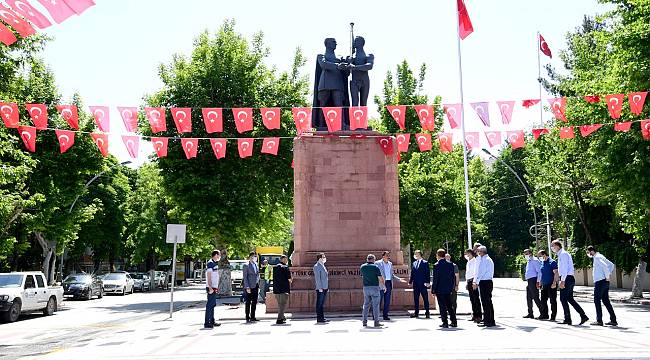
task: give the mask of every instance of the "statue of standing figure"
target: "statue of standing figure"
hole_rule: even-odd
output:
[[[374,63],[374,54],[366,54],[364,49],[365,39],[358,35],[354,40],[353,45],[353,56],[350,62],[350,70],[352,75],[352,79],[350,83],[351,102],[353,106],[367,106],[367,102],[369,94],[370,81],[368,71],[372,70]]]

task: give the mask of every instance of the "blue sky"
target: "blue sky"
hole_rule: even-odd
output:
[[[349,22],[355,22],[355,34],[366,37],[366,51],[375,55],[375,67],[371,74],[371,97],[380,93],[386,72],[406,58],[415,69],[423,62],[428,67],[424,91],[430,96],[441,95],[445,103],[460,102],[456,42],[455,0],[326,2],[335,6],[329,7],[323,2],[288,0],[284,1],[146,0],[95,0],[96,5],[87,11],[45,31],[55,39],[45,49],[45,59],[56,75],[57,83],[65,99],[79,91],[87,105],[106,105],[111,107],[112,132],[125,132],[115,106],[140,106],[144,94],[156,91],[161,85],[157,72],[159,64],[169,62],[173,54],[190,54],[195,36],[205,29],[215,31],[226,19],[235,18],[238,31],[249,37],[261,30],[272,53],[267,62],[281,70],[289,69],[294,50],[300,46],[310,62],[302,70],[311,80],[315,55],[323,51],[324,37],[335,37],[340,45],[336,52],[343,56],[349,52]],[[476,31],[462,42],[467,131],[481,131],[485,129],[468,104],[475,101],[491,101],[492,124],[500,124],[500,116],[493,101],[538,98],[536,31],[542,32],[554,54],[552,64],[557,67],[563,66],[557,55],[564,46],[566,32],[580,25],[584,14],[594,15],[608,10],[594,0],[465,0]],[[510,126],[495,126],[495,130],[528,129],[539,122],[539,108],[524,109],[517,106]],[[109,150],[123,160],[128,157],[117,137]],[[144,145],[139,158],[144,159],[151,148]],[[543,64],[550,60],[543,56]]]

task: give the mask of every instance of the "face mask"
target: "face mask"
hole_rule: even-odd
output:
[[[320,261],[321,259],[321,263],[325,264],[326,262],[326,258],[321,258]]]
[[[589,254],[586,255],[590,258],[593,258],[593,255]]]
[[[252,257],[251,260],[252,262],[256,263],[258,259],[256,258],[258,257]]]
[[[217,262],[221,261],[220,260],[220,257],[218,257],[214,260]]]
[[[546,258],[542,257],[537,258],[539,259],[539,261],[543,262],[546,260],[544,259]]]
[[[531,258],[531,256],[529,255],[525,255],[525,259],[529,261]]]
[[[464,256],[467,261],[471,260],[470,259],[470,256],[468,255],[466,255]]]

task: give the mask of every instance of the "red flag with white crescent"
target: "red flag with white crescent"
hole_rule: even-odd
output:
[[[636,115],[640,115],[642,113],[646,98],[648,92],[635,92],[633,93],[629,93],[628,95],[628,99],[630,106],[631,112]]]
[[[497,101],[497,105],[499,108],[501,115],[503,124],[510,124],[515,104],[515,101]]]
[[[458,20],[458,27],[459,37],[464,40],[468,36],[474,31],[472,23],[465,5],[464,0],[457,0]]]
[[[223,132],[223,113],[222,108],[203,108],[202,111],[203,118],[207,134],[208,133],[219,133]]]
[[[342,109],[339,107],[323,107],[322,110],[327,126],[329,132],[335,132],[341,130],[342,118]]]
[[[72,128],[78,130],[79,128],[78,111],[76,105],[55,105],[60,114]]]
[[[168,138],[166,137],[151,137],[151,142],[156,153],[159,158],[166,157],[168,154]]]
[[[187,159],[195,158],[197,156],[198,144],[198,139],[196,138],[181,138],[181,143],[182,147]]]
[[[185,133],[192,132],[192,127],[191,108],[171,108],[172,116],[176,126],[179,133]]]
[[[57,138],[59,142],[60,148],[60,153],[64,153],[74,144],[75,136],[75,132],[70,130],[66,130],[56,129],[55,132]]]
[[[540,51],[544,54],[550,58],[552,58],[552,54],[550,49],[546,41],[542,35],[540,34],[538,34],[539,38],[539,41]]]
[[[394,152],[393,142],[393,138],[389,136],[385,136],[381,137],[377,137],[376,140],[379,145],[386,156],[392,155]]]
[[[641,127],[642,137],[645,139],[650,139],[650,120],[642,120],[640,123]]]
[[[152,133],[156,133],[163,132],[167,130],[166,121],[166,112],[164,107],[145,107],[145,112],[146,116],[151,128]]]
[[[624,94],[613,94],[609,95],[606,95],[605,98],[610,116],[615,119],[620,118],[622,110],[623,102],[624,98]]]
[[[493,147],[497,146],[501,144],[501,132],[499,131],[485,131],[485,136],[488,141],[488,143],[489,147]]]
[[[281,117],[281,109],[277,107],[272,108],[260,108],[260,112],[264,126],[269,130],[276,129],[280,129]]]
[[[449,132],[450,133],[439,133],[437,136],[439,144],[439,148],[440,152],[445,153],[451,153],[453,150],[453,133]]]
[[[36,31],[29,22],[25,20],[9,8],[0,5],[0,19],[9,25],[19,33],[21,37],[25,38],[36,33]]]
[[[100,131],[106,132],[110,132],[110,111],[108,106],[89,106],[90,111],[93,116],[96,123]]]
[[[272,137],[270,138],[264,138],[262,147],[261,152],[262,153],[268,154],[277,155],[279,147],[280,142],[280,138],[278,137]]]
[[[40,12],[37,10],[26,1],[22,0],[6,0],[7,4],[17,13],[21,15],[26,19],[39,28],[44,29],[51,26],[51,22]]]
[[[537,140],[541,135],[545,134],[549,134],[549,129],[545,128],[535,128],[537,129],[532,129],[532,132],[535,140]]]
[[[430,151],[432,149],[431,134],[427,133],[417,133],[416,135],[415,133],[417,143],[420,151],[422,152],[426,151]]]
[[[232,110],[235,121],[236,127],[238,133],[242,133],[252,131],[254,126],[253,123],[253,119],[252,108],[233,108]]]
[[[586,102],[591,103],[596,103],[600,102],[600,97],[597,95],[588,95],[583,97]]]
[[[526,108],[529,108],[539,103],[540,103],[540,99],[527,99],[522,101],[522,106]]]
[[[548,101],[551,107],[551,110],[556,118],[556,119],[560,120],[564,122],[568,122],[565,114],[566,108],[566,98],[562,97],[563,98],[556,98],[548,99]]]
[[[471,103],[472,108],[474,109],[480,119],[486,127],[490,127],[489,107],[489,103],[487,102],[478,102],[474,103]]]
[[[618,122],[614,124],[614,130],[618,132],[628,132],[631,128],[632,122]]]
[[[414,108],[418,116],[422,129],[430,131],[435,131],[435,115],[434,110],[432,105],[414,105]]]
[[[404,105],[389,105],[385,107],[388,109],[387,110],[391,116],[396,122],[401,130],[405,130],[405,122],[406,106]]]
[[[130,156],[134,159],[138,157],[139,149],[139,143],[140,137],[136,135],[122,135],[122,140]]]
[[[408,133],[402,133],[396,135],[397,146],[399,152],[408,152],[410,141],[410,134]]]
[[[524,132],[523,130],[520,130],[516,131],[508,131],[507,134],[508,141],[513,149],[523,148],[525,145],[525,137]]]
[[[90,134],[93,139],[93,141],[96,145],[100,151],[103,156],[106,157],[108,156],[108,138],[107,134],[101,133],[92,133]]]
[[[8,103],[0,102],[0,115],[4,123],[7,128],[18,128],[19,124],[19,111],[18,107],[16,103]]]
[[[571,139],[575,137],[573,126],[568,126],[570,127],[561,127],[560,130],[559,135],[561,139]]]
[[[294,121],[298,135],[308,131],[311,129],[311,115],[312,109],[307,107],[293,107],[292,110]]]
[[[245,158],[251,156],[253,152],[254,138],[239,138],[238,141],[238,150],[240,158]]]
[[[12,30],[11,30],[2,23],[0,21],[0,42],[1,42],[7,46],[11,45],[17,41],[17,39]]]
[[[50,14],[56,23],[60,23],[64,21],[70,17],[75,14],[74,10],[61,0],[38,0],[38,2],[42,4]]]
[[[225,157],[226,153],[226,151],[227,139],[221,138],[211,138],[210,140],[211,146],[215,155],[216,159],[221,159]]]
[[[25,104],[26,108],[35,127],[39,130],[43,130],[47,129],[48,123],[48,117],[47,108],[45,104]]]
[[[596,131],[604,125],[600,124],[591,124],[589,125],[584,125],[580,126],[580,132],[583,137],[586,137]]]
[[[63,0],[77,15],[81,14],[86,10],[91,7],[95,5],[94,1],[92,0]]]
[[[450,125],[452,129],[457,129],[460,125],[463,118],[462,113],[462,104],[446,104],[442,106],[444,110]]]
[[[368,129],[368,110],[367,106],[353,106],[349,108],[350,130],[364,129]]]
[[[36,140],[36,128],[32,126],[18,126],[18,131],[22,140],[23,140],[25,146],[27,150],[31,152],[35,152]]]
[[[138,112],[137,107],[122,107],[118,106],[117,108],[123,120],[127,132],[135,132],[138,128]]]
[[[480,146],[479,132],[466,132],[465,135],[465,140],[466,146],[468,150],[469,150],[481,147]]]

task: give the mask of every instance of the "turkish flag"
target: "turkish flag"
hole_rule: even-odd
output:
[[[106,132],[110,132],[110,119],[109,115],[110,111],[108,106],[89,106],[90,111],[93,116],[98,127],[100,131]]]
[[[31,152],[35,152],[36,140],[36,128],[31,126],[18,126],[18,130],[27,150]]]
[[[489,147],[493,147],[497,146],[501,144],[501,132],[499,131],[488,131],[490,132],[485,132],[485,135],[488,141]]]
[[[77,14],[81,14],[86,10],[91,7],[95,5],[94,1],[92,0],[62,0]]]
[[[263,123],[266,128],[270,130],[275,129],[280,129],[281,115],[281,109],[277,107],[272,108],[261,108],[260,111],[262,118]]]
[[[240,158],[245,158],[251,156],[253,152],[254,138],[239,138],[238,141],[238,150]]]
[[[368,110],[367,106],[353,106],[349,108],[350,130],[364,129],[368,129]]]
[[[132,158],[136,158],[138,157],[139,149],[139,143],[140,137],[135,135],[122,135],[122,140],[128,152]]]
[[[182,147],[187,159],[195,158],[197,156],[198,144],[198,139],[196,138],[181,138],[181,143]]]
[[[431,134],[427,133],[419,133],[414,135],[416,135],[416,139],[420,152],[429,151],[432,149]]]
[[[408,152],[409,145],[410,141],[410,134],[408,133],[404,133],[402,134],[397,134],[396,137],[397,145],[399,153],[400,152]]]
[[[36,33],[35,29],[31,25],[28,21],[25,20],[17,14],[10,9],[0,5],[0,18],[14,29],[23,37],[27,37]]]
[[[525,137],[524,132],[523,130],[520,130],[516,131],[508,131],[507,134],[508,141],[513,149],[523,148],[525,145]]]
[[[620,132],[628,132],[631,128],[632,122],[618,122],[614,124],[614,130]]]
[[[213,133],[217,132],[219,133],[223,132],[223,113],[222,108],[203,108],[202,111],[203,118],[207,134],[208,133]]]
[[[27,1],[15,0],[6,0],[7,4],[12,7],[15,12],[21,15],[29,21],[40,29],[44,29],[51,26],[51,22],[41,13],[33,7]]]
[[[490,127],[489,108],[489,103],[487,102],[478,102],[474,103],[471,103],[472,108],[474,109],[480,119],[486,127]]]
[[[642,136],[644,139],[650,139],[650,120],[642,120],[640,123],[641,128]]]
[[[464,0],[457,0],[458,22],[458,29],[459,37],[464,40],[468,36],[474,31],[467,9],[465,5]]]
[[[254,126],[253,123],[253,119],[252,108],[233,108],[232,110],[235,121],[236,127],[238,132],[241,133],[252,131]]]
[[[117,108],[123,120],[125,127],[128,132],[135,132],[138,128],[138,111],[136,107],[118,107]]]
[[[227,139],[219,138],[211,138],[210,140],[211,146],[215,155],[216,159],[221,159],[225,157],[226,153],[226,149]]]
[[[538,34],[539,40],[540,51],[544,54],[550,58],[552,58],[552,54],[550,49],[546,41],[542,35],[540,34]]]
[[[466,132],[465,135],[465,140],[466,146],[468,150],[474,149],[480,147],[479,138],[479,133],[477,132]]]
[[[387,109],[389,113],[396,122],[401,130],[405,130],[405,120],[406,106],[404,105],[399,105],[395,106],[391,105],[392,106],[386,106]]]
[[[639,115],[642,113],[644,105],[648,92],[636,92],[632,93],[629,93],[628,96],[631,112],[635,114],[635,115]]]
[[[153,147],[156,152],[156,153],[159,158],[166,157],[168,154],[168,138],[166,137],[152,137],[151,140]]]
[[[551,109],[556,119],[560,120],[567,123],[567,119],[565,114],[566,108],[566,98],[562,97],[563,98],[556,98],[548,99],[549,104],[551,105]]]
[[[580,126],[580,132],[583,137],[586,137],[596,131],[604,125],[600,124],[592,124],[590,125],[584,125]]]
[[[540,99],[527,99],[522,101],[522,106],[526,108],[529,108],[539,103],[540,101]]]
[[[423,130],[435,131],[435,115],[434,110],[432,105],[414,105],[414,109],[418,115],[421,126]]]
[[[16,103],[8,103],[0,102],[0,115],[4,123],[7,128],[19,128],[19,111],[18,107]]]
[[[99,133],[91,133],[91,137],[103,156],[106,157],[108,156],[108,138],[107,134]]]
[[[463,121],[462,110],[462,104],[446,104],[442,106],[444,110],[450,125],[452,129],[456,129],[460,126],[460,122]]]
[[[394,152],[393,142],[393,138],[389,136],[384,136],[386,137],[377,137],[376,140],[379,145],[386,156],[392,155]]]
[[[177,129],[179,133],[183,133],[192,132],[191,108],[171,108],[172,117],[176,125]]]
[[[54,131],[59,142],[60,148],[60,153],[64,153],[74,144],[75,136],[75,132],[70,130],[62,130],[58,129]]]
[[[272,137],[270,138],[264,138],[262,147],[261,152],[262,153],[268,154],[277,155],[279,147],[280,142],[280,138],[278,137]]]
[[[600,102],[600,97],[596,95],[587,95],[589,96],[584,96],[584,100],[589,103],[596,103]]]
[[[500,111],[502,118],[502,123],[505,124],[510,124],[515,104],[515,101],[497,101],[497,104],[500,110]]]
[[[47,129],[48,123],[48,116],[47,109],[46,105],[42,104],[26,104],[26,108],[37,130],[43,130]]]
[[[155,133],[163,132],[167,130],[166,121],[166,112],[164,107],[145,107],[145,113],[151,128],[152,132]]]
[[[535,140],[536,140],[543,134],[549,134],[549,129],[545,128],[538,128],[536,129],[532,129],[532,132]]]
[[[624,97],[624,94],[613,94],[611,95],[606,95],[605,98],[608,108],[609,113],[612,118],[616,119],[620,118],[621,114]]]
[[[77,130],[79,129],[78,120],[78,111],[76,105],[55,105],[60,114],[72,128]]]
[[[308,131],[311,129],[311,113],[312,109],[307,107],[301,107],[297,108],[292,108],[292,110],[294,121],[298,135]]]
[[[18,40],[17,39],[13,32],[8,28],[0,22],[0,42],[8,46],[16,42]]]
[[[575,132],[574,134],[573,126],[568,126],[570,127],[561,127],[560,130],[559,135],[561,139],[571,139],[575,137]]]
[[[328,130],[330,132],[340,131],[342,122],[342,109],[335,107],[323,107],[322,109]]]
[[[56,23],[60,23],[64,21],[70,17],[75,14],[74,10],[61,0],[38,0],[46,9],[50,14]]]
[[[453,137],[453,133],[449,132],[450,133],[439,133],[437,136],[439,142],[439,146],[440,152],[445,153],[451,153],[453,150],[453,142],[452,144]]]

